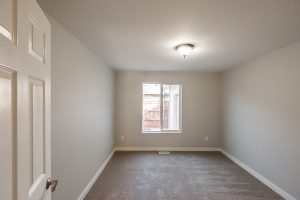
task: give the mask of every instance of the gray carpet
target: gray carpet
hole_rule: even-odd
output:
[[[173,152],[169,155],[160,155],[156,152],[116,152],[111,160],[84,200],[224,200],[268,200],[284,199],[269,188],[231,161],[222,154],[218,152]]]

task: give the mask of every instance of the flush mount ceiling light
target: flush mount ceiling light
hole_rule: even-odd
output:
[[[190,54],[194,48],[195,46],[193,44],[189,44],[187,43],[185,44],[181,44],[176,46],[175,49],[179,54],[185,58],[186,58],[186,56]]]

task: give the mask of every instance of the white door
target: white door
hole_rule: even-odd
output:
[[[51,26],[45,15],[35,0],[0,0],[0,200],[51,200],[51,190],[55,189],[56,181],[50,181],[51,173],[51,155],[50,104],[50,80]]]

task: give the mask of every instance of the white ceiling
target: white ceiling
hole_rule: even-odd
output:
[[[300,40],[300,0],[295,0],[39,0],[44,9],[93,51],[107,64],[116,70],[154,70],[158,71],[179,70],[191,70],[220,71],[281,47]],[[192,54],[184,60],[175,52],[174,47],[181,43],[194,43],[196,47]]]

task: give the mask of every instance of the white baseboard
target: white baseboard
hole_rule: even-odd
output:
[[[83,200],[90,190],[98,178],[101,174],[104,169],[112,157],[115,152],[115,149],[113,149],[113,150],[109,155],[101,166],[99,170],[97,171],[95,175],[88,184],[83,191],[80,196],[79,196],[77,200]]]
[[[221,149],[220,148],[210,147],[199,148],[197,147],[116,147],[115,150],[118,151],[221,151]]]
[[[269,180],[251,168],[244,163],[233,156],[227,152],[225,150],[221,149],[221,152],[227,157],[231,160],[249,173],[262,182],[274,191],[284,198],[288,200],[295,200],[297,199],[293,197],[279,187]]]

